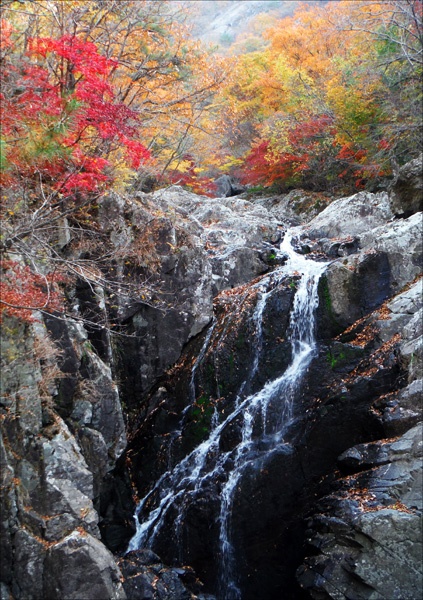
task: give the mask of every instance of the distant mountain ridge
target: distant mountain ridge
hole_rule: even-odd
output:
[[[190,20],[193,26],[192,35],[204,42],[220,45],[228,44],[240,34],[247,31],[251,20],[259,14],[272,12],[280,18],[293,14],[300,2],[294,0],[189,0],[181,0],[180,4],[188,6],[190,10]]]

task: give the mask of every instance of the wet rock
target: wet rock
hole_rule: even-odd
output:
[[[309,240],[308,249],[309,247],[309,252],[320,253],[324,255],[328,258],[333,258],[349,256],[349,255],[354,254],[359,250],[359,240],[358,236],[349,236],[344,238],[337,238],[333,239],[323,238],[313,241]]]
[[[141,549],[128,553],[118,561],[125,579],[123,584],[128,600],[206,600],[206,596],[201,593],[202,584],[197,578],[193,570],[189,567],[166,567],[157,555],[149,550]],[[213,596],[206,595],[209,600],[214,600]]]

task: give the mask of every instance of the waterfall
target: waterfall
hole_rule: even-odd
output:
[[[292,424],[295,395],[316,351],[314,314],[318,303],[318,281],[327,264],[315,262],[295,252],[292,247],[292,239],[298,228],[287,231],[280,250],[288,256],[287,263],[259,282],[259,294],[252,320],[255,328],[254,352],[250,371],[239,391],[231,413],[220,424],[217,418],[212,419],[212,424],[208,439],[204,441],[179,463],[160,477],[152,489],[138,505],[135,517],[137,530],[130,542],[128,550],[133,550],[143,546],[152,547],[170,509],[179,511],[174,526],[176,541],[180,542],[185,509],[189,500],[198,497],[211,479],[223,479],[220,496],[219,531],[219,568],[218,597],[222,600],[241,600],[241,593],[236,574],[236,561],[231,532],[231,510],[236,489],[247,467],[253,469],[265,452],[284,447],[284,437],[288,428]],[[248,395],[249,385],[259,370],[262,347],[262,320],[267,301],[276,286],[289,275],[295,276],[292,282],[296,287],[289,323],[288,331],[291,348],[291,361],[284,373],[264,385],[259,391]],[[226,452],[218,451],[222,431],[236,419],[241,423],[241,439],[236,447]],[[195,398],[195,373],[206,351],[212,333],[210,330],[199,356],[193,367],[189,389],[191,401]],[[155,498],[155,507],[148,512],[145,508],[150,505]],[[257,444],[257,431],[261,432],[261,446]]]

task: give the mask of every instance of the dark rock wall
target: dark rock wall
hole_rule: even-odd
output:
[[[284,370],[291,357],[285,334],[296,282],[295,273],[276,284],[268,273],[284,259],[274,252],[287,226],[297,220],[284,198],[251,202],[240,197],[209,200],[175,188],[126,200],[113,196],[105,198],[99,213],[100,231],[113,258],[107,268],[116,283],[115,294],[78,282],[68,294],[76,318],[49,317],[29,325],[7,316],[2,323],[1,473],[1,595],[19,600],[60,599],[205,598],[204,589],[215,592],[218,560],[217,521],[221,483],[217,478],[190,506],[184,507],[185,525],[182,550],[172,537],[172,514],[167,531],[160,536],[157,551],[170,565],[176,560],[192,565],[206,585],[202,586],[188,566],[165,567],[157,555],[140,551],[117,562],[110,551],[123,552],[133,531],[134,492],[140,497],[169,466],[178,462],[208,435],[212,418],[222,419],[243,386],[253,393]],[[269,453],[260,448],[260,472],[246,472],[234,498],[232,524],[243,600],[315,598],[420,598],[419,529],[421,525],[421,394],[422,388],[421,213],[416,213],[419,180],[414,168],[411,184],[413,196],[406,206],[405,169],[391,194],[364,194],[334,202],[310,222],[297,241],[302,252],[332,261],[321,281],[318,320],[319,351],[304,379],[288,439],[292,450]],[[264,314],[262,339],[256,340],[252,320],[261,283],[271,294]],[[221,452],[230,449],[240,440],[239,424],[234,420],[221,437]],[[251,363],[260,342],[263,366],[251,377]],[[121,335],[111,336],[107,324],[112,318]],[[186,407],[181,436],[172,436]],[[394,209],[401,193],[403,209]],[[394,220],[391,210],[405,218]]]
[[[13,318],[4,318],[2,326],[2,431],[1,458],[2,473],[1,540],[1,580],[14,599],[67,598],[125,598],[118,569],[111,553],[100,541],[98,508],[103,477],[113,469],[126,444],[125,428],[117,390],[111,376],[110,367],[93,352],[84,331],[75,323],[50,319],[50,332],[60,343],[55,347],[43,323],[24,324]],[[90,378],[83,374],[83,365]]]
[[[396,570],[387,550],[377,563],[378,576],[358,574],[358,568],[341,582],[336,578],[349,559],[350,546],[342,541],[343,556],[335,541],[327,559],[325,541],[315,548],[313,523],[330,518],[331,504],[325,504],[344,479],[345,462],[338,457],[361,444],[372,444],[404,433],[422,418],[416,391],[409,393],[410,379],[421,382],[421,339],[416,332],[415,321],[421,318],[421,278],[412,283],[421,271],[420,213],[402,221],[391,221],[388,195],[361,195],[334,203],[305,228],[303,241],[311,255],[333,259],[320,283],[318,319],[319,354],[310,366],[296,410],[296,422],[287,435],[294,451],[265,454],[258,474],[256,468],[243,477],[236,493],[231,516],[243,600],[265,598],[336,597],[337,586],[352,597],[389,597],[397,593],[414,595],[418,548],[414,548],[406,576],[402,572],[400,585],[390,571]],[[195,371],[195,397],[190,388],[191,371],[206,335],[187,346],[183,359],[159,385],[148,404],[153,407],[149,420],[135,429],[129,445],[133,478],[143,495],[172,462],[177,463],[206,435],[210,420],[206,410],[189,412],[182,434],[175,442],[168,434],[179,425],[180,408],[199,399],[223,412],[234,401],[243,381],[254,391],[281,372],[289,362],[289,345],[283,344],[292,297],[290,282],[286,281],[271,298],[263,323],[263,353],[268,355],[254,381],[247,381],[255,343],[251,320],[257,298],[252,287],[246,286],[222,293],[215,300],[216,324],[210,337],[208,348]],[[191,562],[211,590],[215,590],[218,549],[216,524],[219,508],[219,482],[214,483],[203,496],[192,501],[185,514],[183,559]],[[386,494],[382,503],[371,506],[378,527],[383,528],[384,507],[420,519],[420,511],[403,500],[398,501],[393,494]],[[169,512],[169,524],[156,539],[156,550],[169,560],[182,551],[172,536],[171,522],[177,515]],[[354,506],[366,513],[365,503],[368,486],[364,479],[349,492]],[[236,419],[222,436],[221,450],[226,451],[240,441]],[[348,527],[354,528],[354,514],[345,509]],[[418,479],[403,475],[415,491]],[[320,498],[328,515],[318,513]],[[370,461],[364,470],[371,473],[376,465]],[[334,579],[324,583],[332,570]],[[322,547],[322,558],[315,558]],[[321,577],[323,566],[330,565]],[[365,561],[365,549],[359,558]],[[331,227],[336,235],[330,238]]]

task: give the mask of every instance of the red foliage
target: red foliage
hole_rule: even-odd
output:
[[[272,149],[271,144],[268,140],[263,141],[255,146],[246,157],[244,172],[241,180],[245,183],[272,185],[275,181],[288,182],[295,182],[305,173],[316,168],[315,163],[316,156],[322,155],[319,149],[322,143],[332,138],[335,132],[332,117],[324,116],[315,116],[303,122],[293,124],[287,134],[287,152],[278,152]]]
[[[132,168],[137,169],[140,167],[141,162],[148,160],[151,156],[150,152],[138,141],[129,139],[124,135],[120,134],[118,139],[123,143],[126,148],[129,161]]]
[[[77,192],[82,195],[94,191],[111,178],[113,165],[106,160],[112,142],[125,146],[131,167],[137,169],[140,163],[150,157],[150,153],[137,138],[137,114],[125,105],[114,100],[114,91],[107,79],[116,62],[100,55],[95,44],[71,35],[65,35],[58,39],[38,38],[30,39],[28,59],[42,64],[25,64],[22,58],[18,69],[11,63],[5,63],[3,79],[8,85],[9,93],[1,96],[4,112],[2,128],[7,144],[6,160],[12,166],[5,183],[12,183],[15,176],[30,177],[37,173],[47,175],[57,182],[56,189],[70,196]],[[32,155],[28,158],[28,148],[24,146],[30,135],[35,139]]]
[[[63,281],[63,277],[56,274],[51,274],[44,276],[33,272],[28,266],[24,266],[12,260],[4,260],[1,265],[2,273],[0,284],[0,323],[4,312],[12,316],[18,317],[26,322],[31,322],[35,320],[32,311],[37,310],[42,310],[50,312],[61,308],[61,295],[57,288],[56,283]]]
[[[290,179],[306,167],[307,155],[299,156],[289,153],[278,154],[270,150],[270,141],[263,141],[252,149],[246,158],[246,165],[241,176],[242,183],[261,184],[268,186],[278,180],[283,181]]]
[[[187,170],[183,172],[176,170],[170,172],[167,177],[171,183],[188,187],[192,192],[208,196],[213,196],[213,192],[216,190],[216,186],[211,178],[205,177],[198,177],[196,170],[196,166],[194,158],[189,154],[185,154],[182,159],[189,162],[189,166]]]
[[[358,162],[362,160],[366,157],[366,152],[362,149],[356,149],[352,143],[348,143],[343,145],[336,156],[336,158],[340,159],[344,161],[354,162]]]
[[[335,129],[333,125],[333,118],[326,115],[321,115],[297,124],[292,128],[288,135],[289,143],[295,148],[301,148],[303,147],[309,149],[313,144],[317,143],[322,139],[334,134],[335,133]]]
[[[287,134],[287,151],[279,152],[272,148],[271,142],[267,140],[262,141],[254,146],[246,157],[245,164],[241,177],[243,183],[269,186],[276,182],[286,183],[290,185],[298,185],[318,177],[325,177],[329,180],[337,176],[345,181],[349,180],[357,189],[363,189],[369,179],[386,174],[377,163],[369,163],[367,151],[352,142],[346,143],[340,148],[335,137],[337,132],[332,118],[324,115],[310,118],[302,122],[293,124]],[[382,140],[379,145],[383,149],[387,148],[387,140]]]

